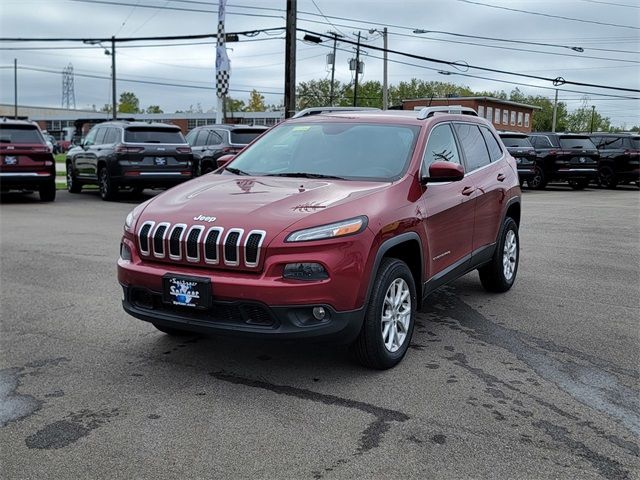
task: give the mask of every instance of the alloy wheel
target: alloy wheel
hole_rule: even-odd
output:
[[[507,281],[511,280],[515,271],[518,252],[517,251],[517,241],[515,232],[512,230],[508,230],[505,239],[503,251],[503,270],[504,276]]]
[[[393,353],[402,347],[407,338],[411,317],[411,292],[407,283],[403,278],[396,278],[389,286],[385,295],[382,310],[382,317],[381,332],[384,345],[387,350]]]

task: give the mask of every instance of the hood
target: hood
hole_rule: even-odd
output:
[[[157,222],[183,223],[189,226],[196,224],[228,228],[241,228],[247,230],[263,230],[268,232],[271,238],[296,222],[315,213],[349,202],[383,189],[389,185],[388,183],[372,182],[321,180],[298,178],[255,177],[209,174],[177,186],[151,200],[138,220],[137,225],[149,220]]]

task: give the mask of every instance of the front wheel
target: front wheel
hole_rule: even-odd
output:
[[[69,161],[66,165],[66,171],[67,189],[69,193],[80,193],[82,188],[78,181],[74,172],[72,163]]]
[[[102,166],[99,171],[99,185],[100,195],[103,200],[108,201],[114,200],[117,194],[117,187],[114,183],[106,166]]]
[[[482,285],[487,291],[500,293],[508,291],[512,286],[515,281],[519,263],[519,241],[518,226],[512,218],[507,217],[503,224],[496,250],[490,263],[478,269],[480,278]]]
[[[613,170],[610,166],[606,165],[599,168],[599,178],[601,185],[609,189],[614,189],[618,186],[618,181],[615,174]]]
[[[536,189],[540,190],[545,188],[547,184],[547,180],[544,171],[542,167],[537,164],[534,168],[534,174],[532,178],[527,181],[529,188]]]
[[[353,355],[358,362],[367,367],[378,369],[390,369],[399,363],[405,355],[411,340],[415,320],[417,301],[415,283],[411,272],[406,264],[400,260],[392,258],[384,258],[378,270],[360,334],[350,348]]]
[[[42,202],[51,202],[55,200],[56,194],[56,187],[55,180],[48,182],[39,186],[39,197]]]

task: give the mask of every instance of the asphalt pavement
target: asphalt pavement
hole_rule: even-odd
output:
[[[54,204],[39,204],[35,195],[7,195],[0,205],[0,477],[4,479],[75,479],[254,478],[277,479],[387,478],[624,479],[640,478],[640,193],[637,188],[573,191],[563,186],[540,192],[524,191],[521,233],[521,261],[516,284],[507,294],[485,294],[474,272],[433,294],[420,314],[409,354],[397,368],[382,372],[364,369],[351,362],[344,347],[269,343],[226,338],[189,337],[174,339],[123,313],[115,267],[124,217],[140,198],[126,197],[119,203],[102,203],[96,192],[73,195],[60,191]]]

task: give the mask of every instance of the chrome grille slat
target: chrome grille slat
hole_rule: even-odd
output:
[[[244,255],[245,265],[251,267],[256,267],[259,261],[260,250],[263,242],[266,235],[266,231],[256,230],[251,230],[247,236],[244,245]]]
[[[219,264],[219,245],[222,234],[224,230],[222,227],[211,227],[208,231],[205,237],[204,242],[204,258],[206,263],[215,264]]]
[[[156,228],[153,235],[153,253],[156,258],[165,258],[165,235],[170,224],[166,222],[157,224]]]
[[[204,226],[192,226],[189,232],[186,236],[186,248],[185,248],[187,260],[191,262],[199,262],[200,258],[200,240],[202,233],[204,230]]]
[[[224,264],[230,266],[238,266],[240,262],[239,255],[240,257],[240,241],[244,232],[244,229],[230,229],[228,231],[223,244],[223,256]]]
[[[173,260],[182,260],[182,239],[187,226],[188,225],[182,224],[177,224],[172,227],[171,233],[169,237],[169,258]]]
[[[138,241],[139,247],[141,254],[146,255],[150,255],[149,240],[149,235],[152,229],[156,222],[149,221],[142,224],[142,225],[139,231],[138,237]]]

